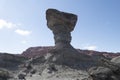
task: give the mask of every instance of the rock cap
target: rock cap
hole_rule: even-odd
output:
[[[49,29],[50,27],[51,30],[55,29],[53,28],[57,26],[59,27],[63,27],[61,28],[66,29],[70,32],[73,30],[76,24],[77,20],[77,15],[70,13],[62,12],[55,9],[48,9],[46,12],[47,25]]]

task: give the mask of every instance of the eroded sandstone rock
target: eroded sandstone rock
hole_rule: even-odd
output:
[[[50,61],[55,62],[59,64],[66,65],[77,68],[78,67],[83,67],[85,68],[86,63],[90,64],[92,60],[93,59],[89,56],[84,54],[80,54],[77,50],[72,47],[70,43],[71,41],[71,31],[73,31],[77,21],[77,15],[69,13],[62,12],[55,9],[48,9],[46,12],[47,25],[50,30],[52,30],[52,31],[54,35],[55,45],[54,49],[49,52],[52,54],[52,55],[49,60]],[[85,61],[85,66],[84,64]],[[88,65],[87,66],[88,68]]]
[[[68,46],[70,46],[71,38],[71,31],[73,31],[76,23],[77,21],[77,15],[76,15],[69,13],[62,12],[55,9],[48,9],[46,12],[47,25],[49,29],[51,29],[54,35],[55,44],[56,48],[70,47]]]

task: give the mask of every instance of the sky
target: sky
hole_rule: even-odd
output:
[[[46,17],[45,13],[47,9],[52,8],[62,11],[75,14],[78,16],[78,20],[76,25],[74,31],[71,32],[72,38],[71,44],[76,48],[83,49],[102,51],[113,52],[120,52],[120,46],[119,48],[120,42],[120,0],[70,0],[0,0],[0,52],[6,52],[16,54],[21,53],[30,47],[43,46],[54,46],[54,41],[52,31],[48,29],[48,28],[46,24]]]

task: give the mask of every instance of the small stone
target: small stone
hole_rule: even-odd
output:
[[[18,76],[18,79],[26,80],[25,77],[26,75],[24,73],[20,73]]]
[[[34,74],[37,72],[36,69],[32,69],[34,70],[30,70],[32,71],[29,73]]]

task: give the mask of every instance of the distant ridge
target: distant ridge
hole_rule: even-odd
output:
[[[49,50],[53,49],[53,46],[40,46],[38,47],[31,47],[24,51],[21,55],[28,58],[32,58],[38,56],[42,56],[48,53],[49,51]],[[89,55],[94,57],[95,56],[101,56],[99,55],[106,57],[106,58],[110,58],[110,59],[115,57],[120,56],[120,53],[104,52],[102,52],[90,50],[84,50],[78,49],[77,48],[78,52]]]

